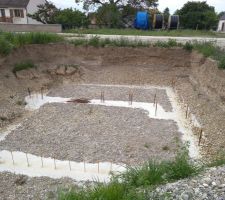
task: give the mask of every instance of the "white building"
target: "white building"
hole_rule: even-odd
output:
[[[218,26],[218,31],[223,32],[225,32],[225,13],[220,19]]]
[[[23,24],[41,24],[41,23],[28,17],[27,18],[27,14],[31,14],[35,13],[38,9],[38,7],[37,6],[41,4],[45,4],[46,1],[44,0],[0,0],[0,23],[4,23]]]

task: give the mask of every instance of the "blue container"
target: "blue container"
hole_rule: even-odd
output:
[[[146,12],[140,11],[138,12],[137,12],[134,24],[134,27],[137,29],[141,29],[146,30],[150,28],[149,21],[149,14]]]

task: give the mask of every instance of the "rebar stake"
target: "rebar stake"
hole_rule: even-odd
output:
[[[41,159],[42,169],[43,167],[43,157],[41,155]]]
[[[84,172],[86,172],[86,164],[84,159]]]
[[[29,167],[30,166],[27,153],[26,154],[27,166]]]
[[[15,163],[12,151],[11,150],[11,155],[13,163],[14,166],[15,164]]]
[[[156,103],[155,106],[156,104],[155,109],[155,116],[157,116],[157,110],[158,104],[156,100]]]
[[[98,174],[100,172],[100,168],[99,163],[98,161]]]
[[[101,103],[104,103],[105,99],[103,90],[101,93]]]
[[[41,89],[41,95],[43,101],[43,92],[44,88],[42,86]]]
[[[29,89],[27,89],[29,97],[31,97],[31,91],[29,87],[27,88]]]
[[[71,164],[69,160],[69,167],[70,171],[72,171]]]
[[[203,132],[203,130],[201,129],[199,137],[199,141],[198,146],[200,146],[202,138]]]
[[[56,161],[54,157],[54,168],[56,171]]]
[[[129,105],[132,105],[133,101],[133,93],[130,92],[129,95]]]
[[[188,117],[189,112],[188,114],[189,111],[189,107],[190,106],[186,105],[186,120]]]
[[[154,99],[154,107],[156,103],[157,94],[155,92]]]

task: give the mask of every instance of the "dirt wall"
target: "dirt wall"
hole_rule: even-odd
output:
[[[217,61],[213,60],[209,58],[204,58],[203,55],[196,53],[198,52],[193,52],[191,56],[191,61],[192,59],[191,66],[191,74],[190,79],[193,84],[198,86],[200,90],[210,97],[210,99],[211,99],[224,106],[225,106],[225,72],[223,69],[219,69]]]

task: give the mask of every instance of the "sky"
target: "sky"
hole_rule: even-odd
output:
[[[169,7],[169,8],[172,14],[173,13],[178,9],[179,9],[189,0],[159,0],[159,10],[162,11],[167,7]],[[80,10],[82,10],[82,5],[77,5],[75,2],[75,0],[49,0],[52,2],[58,7],[61,8],[69,8],[71,7],[76,8]],[[202,1],[207,1],[208,4],[215,7],[216,12],[218,12],[225,11],[225,0],[199,0]]]

